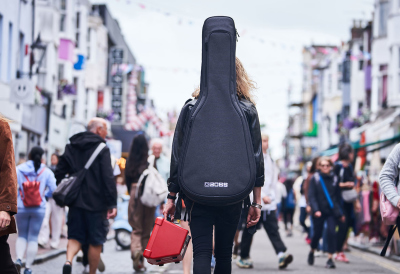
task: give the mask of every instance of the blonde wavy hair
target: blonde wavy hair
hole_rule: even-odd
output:
[[[0,122],[4,122],[8,123],[13,122],[5,117],[0,113]]]
[[[237,90],[237,94],[239,98],[243,97],[251,102],[255,105],[255,101],[254,94],[251,92],[256,89],[256,83],[249,77],[240,60],[236,57],[235,68],[236,66],[236,78]],[[198,98],[200,93],[200,87],[197,87],[195,91],[191,94],[194,98]]]

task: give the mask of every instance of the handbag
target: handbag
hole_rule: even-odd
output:
[[[395,225],[397,219],[399,215],[399,210],[398,208],[393,206],[387,199],[387,198],[382,191],[380,198],[380,209],[382,220],[382,222],[386,225]]]
[[[341,191],[341,195],[343,200],[348,203],[352,203],[357,200],[358,196],[358,195],[357,191],[353,188],[354,189],[347,190],[343,190]],[[340,175],[340,182],[343,180],[344,168],[345,167],[341,166]]]
[[[70,206],[75,201],[80,191],[81,184],[85,177],[87,171],[90,167],[96,158],[102,150],[106,145],[105,143],[100,143],[87,162],[83,169],[72,175],[62,180],[61,181],[57,188],[53,193],[53,198],[59,207]]]

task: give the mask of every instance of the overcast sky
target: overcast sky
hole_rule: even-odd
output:
[[[204,20],[208,17],[218,15],[225,15],[233,18],[240,35],[236,55],[240,58],[249,74],[257,84],[257,107],[261,122],[266,125],[264,131],[270,135],[270,144],[274,159],[283,155],[282,142],[288,122],[288,87],[292,85],[292,100],[297,100],[301,91],[302,79],[301,69],[302,47],[313,43],[335,45],[349,39],[353,19],[366,21],[372,19],[373,0],[242,0],[110,0],[92,0],[91,3],[106,3],[113,16],[118,20],[124,35],[137,60],[146,70],[146,81],[150,84],[149,91],[159,111],[179,110],[195,88],[199,85],[201,61],[201,31]]]

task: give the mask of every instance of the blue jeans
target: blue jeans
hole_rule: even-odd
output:
[[[38,237],[40,230],[45,214],[45,208],[26,208],[24,209],[19,209],[17,214],[15,216],[17,222],[18,232],[18,237],[24,238],[28,242],[37,242]]]

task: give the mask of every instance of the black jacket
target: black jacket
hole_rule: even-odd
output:
[[[243,110],[246,116],[249,125],[252,141],[253,142],[254,156],[256,160],[256,178],[255,187],[262,187],[264,184],[264,160],[262,150],[262,144],[260,126],[257,110],[252,102],[242,98],[240,100],[240,106]],[[169,191],[172,192],[178,193],[180,189],[178,181],[178,164],[184,135],[185,127],[190,111],[195,104],[197,100],[188,100],[182,109],[177,123],[174,135],[171,158],[170,176],[168,184]]]
[[[117,191],[112,169],[110,151],[106,146],[97,157],[89,169],[84,180],[78,197],[72,206],[91,211],[105,211],[109,209],[116,208],[117,202]],[[66,145],[65,152],[60,158],[55,172],[55,176],[57,180],[57,184],[68,174],[73,174],[84,168],[86,163],[94,151],[101,142],[106,142],[101,137],[93,133],[87,131],[75,135],[70,138],[70,144]]]
[[[314,213],[318,211],[325,215],[333,215],[338,218],[343,215],[340,203],[340,190],[337,176],[334,175],[334,173],[326,174],[321,174],[320,172],[316,172],[310,181],[308,192],[308,200],[313,212]],[[321,184],[320,179],[316,180],[317,176],[322,176],[324,182],[333,204],[333,209],[331,209],[330,205]]]

